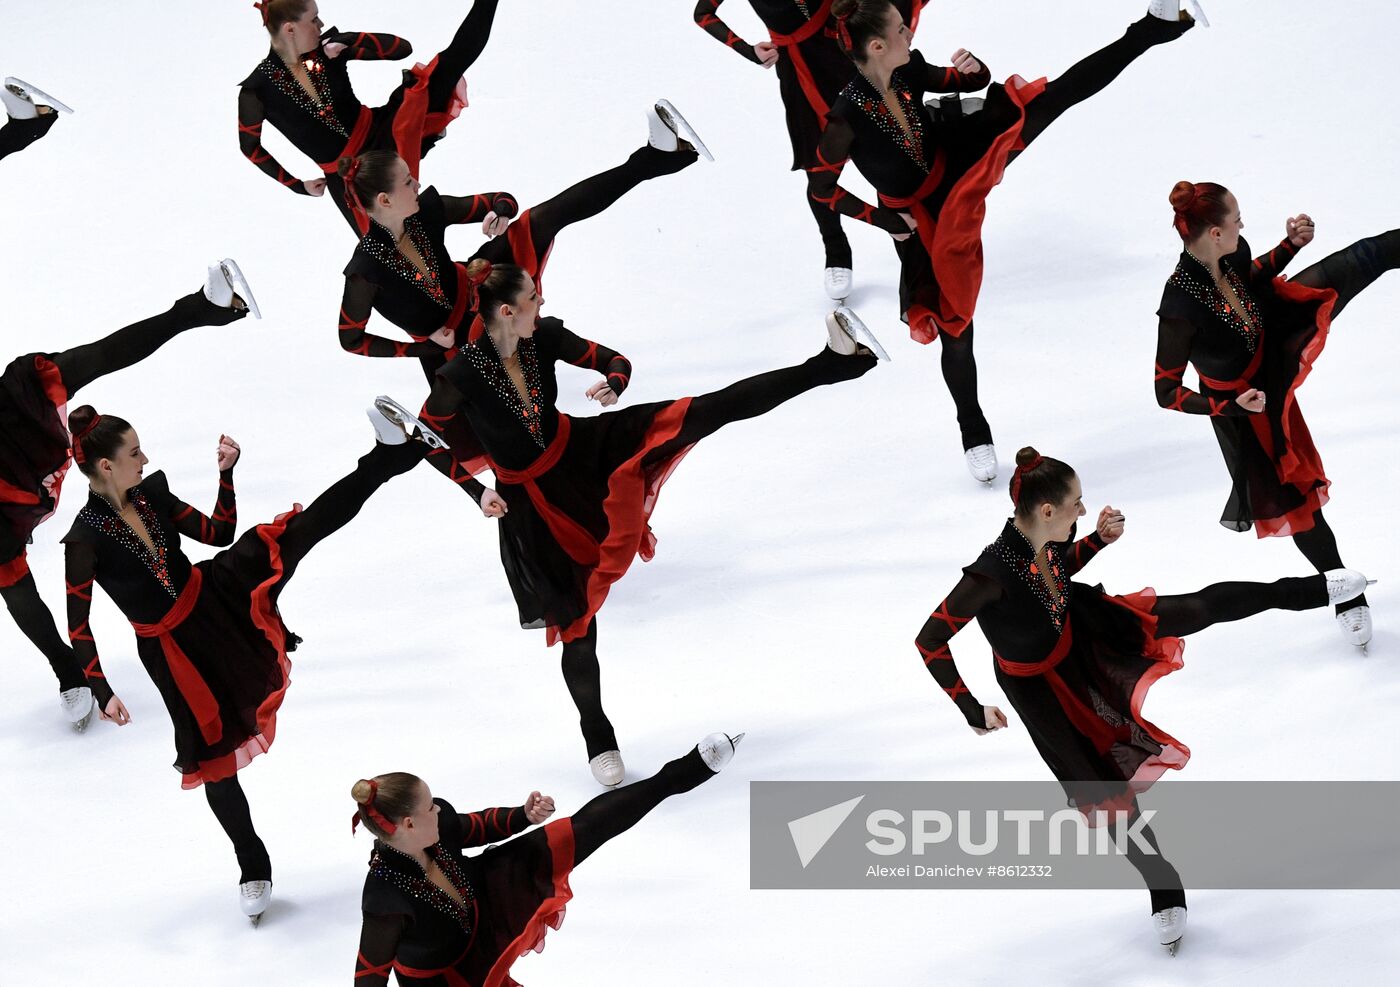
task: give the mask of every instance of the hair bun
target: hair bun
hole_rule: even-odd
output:
[[[854,13],[860,5],[858,0],[834,0],[831,10],[832,15],[839,18],[847,17]]]
[[[1189,181],[1180,181],[1173,187],[1169,196],[1170,202],[1176,212],[1184,212],[1194,203],[1198,196],[1197,186]]]
[[[1015,460],[1017,467],[1027,467],[1031,464],[1042,458],[1038,452],[1032,447],[1027,446],[1020,449],[1016,455]]]
[[[466,264],[466,272],[469,278],[478,282],[488,276],[494,267],[490,262],[483,258],[474,258]]]
[[[364,805],[368,803],[372,796],[372,789],[369,781],[365,780],[360,780],[353,785],[351,791],[352,798],[360,805]]]
[[[90,405],[82,405],[70,412],[68,416],[68,426],[70,433],[76,434],[82,431],[90,425],[98,415],[94,408]]]
[[[345,178],[347,174],[354,165],[355,158],[350,156],[347,156],[337,159],[336,172],[341,178]]]

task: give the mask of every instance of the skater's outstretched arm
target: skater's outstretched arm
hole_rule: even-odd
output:
[[[604,374],[609,389],[617,396],[621,395],[629,382],[632,368],[630,361],[619,353],[601,344],[580,337],[569,330],[557,319],[542,319],[535,335],[560,359],[572,365]]]
[[[280,184],[301,195],[313,194],[302,181],[291,176],[270,153],[265,150],[261,143],[261,134],[265,116],[265,107],[257,92],[247,86],[240,90],[238,115],[240,148],[245,157],[262,171]]]
[[[481,222],[493,211],[498,217],[509,219],[518,213],[518,202],[509,192],[500,191],[463,196],[440,196],[447,224],[459,224]]]
[[[190,505],[178,499],[174,499],[168,516],[179,532],[204,544],[223,547],[233,544],[237,523],[236,498],[233,480],[233,467],[229,467],[219,472],[219,489],[212,517],[206,516]]]
[[[956,666],[949,645],[951,638],[977,615],[981,608],[1001,597],[1001,589],[991,580],[965,574],[945,600],[934,610],[919,633],[915,643],[930,674],[963,714],[969,725],[978,730],[987,729],[988,723],[984,708],[965,686]]]
[[[83,670],[99,709],[105,711],[114,694],[103,673],[97,647],[89,624],[92,596],[95,586],[96,555],[92,545],[82,541],[65,542],[65,569],[67,612],[70,644]]]
[[[346,277],[338,326],[338,336],[341,347],[347,352],[362,356],[378,358],[417,357],[441,355],[445,348],[432,341],[414,342],[401,342],[366,332],[366,326],[373,313],[373,301],[378,290],[372,282],[359,275],[351,274]]]
[[[1190,323],[1180,319],[1160,318],[1159,323],[1159,335],[1155,369],[1154,386],[1159,406],[1165,409],[1212,417],[1245,415],[1250,413],[1238,400],[1210,398],[1182,385],[1183,376],[1188,365],[1196,330]],[[1241,396],[1242,400],[1257,392],[1251,391]]]
[[[524,806],[485,809],[470,813],[458,813],[458,820],[461,827],[464,848],[483,846],[506,839],[532,826]]]
[[[698,0],[694,12],[695,23],[711,36],[751,61],[760,64],[766,64],[756,50],[731,30],[718,15],[718,9],[723,0]]]
[[[410,919],[406,914],[381,914],[365,912],[362,921],[362,931],[353,983],[358,987],[387,987],[397,951],[397,946]]]
[[[344,46],[333,57],[342,57],[354,60],[399,60],[409,57],[412,53],[412,47],[406,40],[390,34],[362,32],[334,32],[323,38],[323,46],[336,45]]]
[[[817,150],[818,164],[808,170],[808,188],[811,198],[841,214],[868,223],[895,235],[909,235],[910,228],[898,211],[891,208],[870,205],[839,185],[839,178],[849,158],[854,139],[854,133],[849,124],[838,117],[829,117]]]

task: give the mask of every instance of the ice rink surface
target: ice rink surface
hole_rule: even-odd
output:
[[[747,782],[768,779],[1046,779],[1023,728],[976,737],[922,668],[912,637],[1009,513],[1004,482],[983,490],[967,477],[935,349],[916,346],[896,319],[896,262],[886,234],[850,223],[858,286],[851,300],[895,357],[858,382],[821,390],[704,441],[671,479],[653,519],[659,553],[617,585],[600,619],[605,696],[633,777],[644,776],[712,730],[749,731],[733,766],[694,794],[673,800],[578,869],[566,925],[514,971],[527,986],[623,984],[1318,983],[1380,980],[1399,958],[1400,893],[1193,892],[1190,933],[1174,961],[1154,943],[1144,892],[750,892]],[[108,674],[134,721],[74,735],[59,717],[48,667],[8,620],[0,620],[0,816],[10,857],[0,902],[5,984],[349,984],[369,837],[350,838],[351,782],[379,771],[413,770],[464,811],[548,792],[566,814],[595,794],[569,699],[541,633],[519,631],[489,521],[428,466],[382,490],[351,526],[310,555],[281,601],[287,623],[303,637],[273,751],[241,775],[275,865],[275,903],[256,932],[237,912],[234,856],[199,793],[179,790],[166,713],[139,664],[128,624],[101,593],[91,620]],[[1400,13],[1392,3],[1210,0],[1213,27],[1148,53],[1105,93],[1067,114],[1014,166],[989,201],[978,345],[983,398],[1004,467],[1024,443],[1077,467],[1091,512],[1108,503],[1126,512],[1128,533],[1085,574],[1116,592],[1308,573],[1291,544],[1227,532],[1217,524],[1228,481],[1207,421],[1159,410],[1151,392],[1156,306],[1179,249],[1166,196],[1177,179],[1219,180],[1239,194],[1250,244],[1267,251],[1297,211],[1316,217],[1319,233],[1294,270],[1400,221],[1394,181],[1400,150],[1391,86]],[[4,162],[4,356],[76,345],[159,310],[200,283],[207,259],[237,257],[255,288],[266,320],[190,332],[138,367],[87,388],[80,399],[129,419],[177,494],[206,511],[214,504],[217,435],[240,440],[239,517],[246,526],[315,496],[370,446],[363,408],[379,392],[416,405],[425,390],[417,362],[353,358],[335,343],[341,274],[354,242],[332,204],[283,191],[240,157],[235,126],[236,87],[267,50],[248,2],[5,2],[0,72],[29,79],[78,109],[38,145]],[[526,205],[622,160],[644,140],[647,101],[669,96],[700,131],[719,160],[643,186],[603,216],[565,232],[547,268],[545,312],[628,355],[636,367],[624,404],[698,393],[811,355],[823,343],[820,245],[791,162],[775,80],[695,28],[690,0],[622,0],[590,5],[504,0],[490,47],[470,73],[471,107],[424,164],[423,180],[455,194],[508,188]],[[1378,629],[1369,659],[1343,644],[1329,611],[1273,614],[1192,637],[1184,670],[1155,689],[1146,714],[1193,749],[1187,779],[1394,779],[1400,776],[1395,439],[1400,413],[1393,387],[1400,275],[1390,275],[1341,316],[1301,400],[1334,484],[1328,514],[1348,563],[1382,580],[1370,593]],[[1142,15],[1142,1],[936,0],[916,40],[935,63],[966,46],[1003,78],[1058,73]],[[452,35],[467,3],[325,0],[325,23],[403,35],[425,61]],[[61,537],[86,496],[76,469],[56,517],[38,531],[31,564],[50,605],[63,606]],[[953,642],[965,679],[983,702],[1003,704],[981,632],[971,626]],[[363,63],[351,71],[363,102],[381,103],[401,66]],[[590,374],[561,370],[564,411],[587,414]],[[318,172],[268,127],[265,143],[300,178]],[[762,38],[752,10],[733,0],[720,13],[751,42]],[[482,235],[462,227],[451,244],[465,258]]]

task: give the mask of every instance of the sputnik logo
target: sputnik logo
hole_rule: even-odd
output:
[[[855,809],[865,796],[861,796],[788,822],[788,828],[798,854],[801,865],[804,870],[830,840]]]

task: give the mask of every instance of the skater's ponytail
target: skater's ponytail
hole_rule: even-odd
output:
[[[827,36],[835,39],[849,57],[862,63],[866,56],[866,45],[873,39],[883,34],[891,16],[898,17],[898,12],[889,0],[833,0],[830,22],[825,31]]]
[[[516,306],[529,280],[527,272],[522,268],[513,264],[493,264],[478,257],[467,264],[468,279],[476,286],[477,297],[475,306],[483,321],[490,322],[500,304]]]
[[[1214,182],[1196,183],[1181,181],[1174,186],[1169,197],[1174,213],[1174,225],[1182,239],[1187,242],[1195,239],[1212,227],[1222,225],[1230,213],[1225,198],[1231,193],[1224,187]]]
[[[116,416],[98,414],[91,405],[82,405],[68,415],[68,425],[71,435],[72,455],[81,472],[88,476],[96,476],[96,462],[104,458],[112,458],[123,444],[126,434],[133,428],[128,422]]]
[[[1059,506],[1067,499],[1072,488],[1071,482],[1075,475],[1073,469],[1061,461],[1042,456],[1032,447],[1024,447],[1016,454],[1016,468],[1010,481],[1010,495],[1018,517],[1029,519],[1039,505],[1047,502]]]
[[[367,212],[377,195],[391,192],[396,164],[400,159],[394,150],[371,150],[363,153],[357,157],[343,157],[337,161],[337,172],[345,183],[346,203],[353,213],[357,208]]]
[[[425,783],[415,775],[403,772],[392,772],[356,782],[352,787],[351,794],[359,807],[352,818],[352,835],[359,823],[363,823],[378,838],[387,838],[397,831],[397,823],[405,817],[411,815]]]
[[[288,23],[299,21],[307,12],[310,0],[258,0],[252,5],[260,11],[264,26],[270,34],[275,36],[282,26]]]

